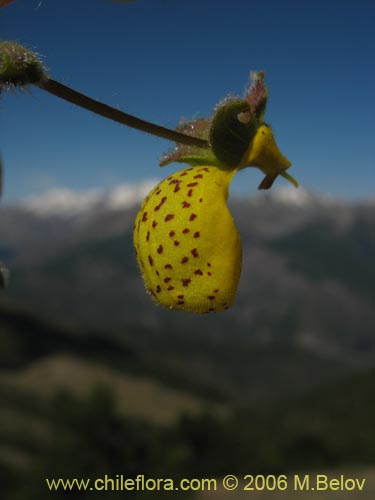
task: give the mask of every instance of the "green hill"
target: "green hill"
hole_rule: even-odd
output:
[[[106,335],[102,330],[89,331],[47,322],[30,313],[2,304],[0,308],[0,326],[2,351],[0,375],[0,473],[3,498],[10,500],[26,500],[44,497],[44,477],[95,477],[106,473],[113,476],[124,470],[130,477],[139,473],[168,477],[219,477],[229,471],[239,473],[251,471],[278,473],[302,469],[367,466],[375,461],[375,406],[373,396],[375,373],[373,369],[348,376],[354,368],[315,358],[308,353],[279,349],[265,350],[208,337],[203,341],[176,335],[174,343],[168,333],[131,329]]]

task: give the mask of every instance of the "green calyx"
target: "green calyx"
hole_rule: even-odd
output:
[[[298,182],[286,171],[291,166],[291,162],[281,153],[274,138],[271,127],[263,122],[268,96],[268,90],[265,84],[263,71],[256,73],[251,73],[251,83],[243,99],[239,98],[225,99],[216,109],[210,118],[197,120],[181,124],[178,130],[183,133],[204,140],[210,146],[206,148],[177,144],[174,150],[163,157],[161,166],[174,162],[183,162],[192,166],[207,165],[217,166],[222,169],[232,171],[248,167],[257,167],[265,176],[258,188],[263,190],[270,189],[279,175],[283,177],[298,188]]]
[[[0,91],[3,86],[18,87],[22,87],[28,84],[33,84],[38,83],[46,77],[44,69],[38,58],[34,53],[15,42],[3,41],[5,42],[0,42]]]
[[[231,168],[236,168],[240,163],[242,158],[255,134],[258,127],[258,122],[246,100],[236,100],[224,104],[219,107],[213,118],[210,130],[210,143],[215,156],[224,167]]]
[[[244,98],[233,98],[224,100],[216,109],[211,117],[185,123],[176,130],[209,141],[209,148],[189,147],[177,143],[175,149],[164,156],[161,161],[161,166],[174,162],[183,162],[192,166],[201,165],[216,165],[226,169],[237,169],[241,161],[263,120],[268,96],[268,91],[264,81],[264,72],[253,72],[251,76],[251,84],[248,88]]]

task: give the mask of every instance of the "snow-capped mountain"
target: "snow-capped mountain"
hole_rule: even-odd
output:
[[[29,198],[19,204],[17,208],[24,209],[35,215],[46,217],[72,217],[81,216],[92,212],[103,211],[101,212],[123,210],[139,204],[156,184],[158,180],[151,179],[137,184],[122,184],[110,190],[98,190],[76,191],[64,188],[52,189],[40,195]],[[335,199],[326,195],[314,193],[301,187],[297,189],[291,186],[274,187],[270,192],[258,193],[246,199],[255,205],[271,202],[292,207],[322,207],[335,204]],[[236,198],[235,193],[232,198]]]
[[[269,192],[269,196],[273,202],[301,207],[316,205],[325,206],[333,204],[338,201],[326,194],[319,193],[315,193],[300,186],[297,190],[294,186],[286,185],[285,186],[277,187]]]
[[[138,184],[126,184],[120,185],[108,191],[95,190],[81,191],[76,191],[64,188],[54,189],[48,191],[38,196],[31,197],[20,204],[19,208],[25,209],[33,214],[47,217],[52,216],[69,217],[82,215],[88,212],[100,210],[104,211],[109,210],[120,210],[128,208],[141,202],[149,192],[156,184],[157,180],[147,180]]]

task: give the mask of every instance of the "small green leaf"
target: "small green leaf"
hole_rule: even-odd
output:
[[[192,166],[201,165],[216,165],[217,161],[211,149],[177,143],[175,148],[164,155],[159,162],[161,167],[173,162],[186,163]],[[176,130],[181,133],[205,140],[208,140],[211,121],[208,119],[202,118],[204,119],[199,119],[180,123]]]

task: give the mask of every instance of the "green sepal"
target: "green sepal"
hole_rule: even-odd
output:
[[[247,101],[243,100],[234,100],[229,102],[225,102],[223,105],[219,106],[213,118],[210,130],[210,142],[214,154],[220,163],[225,166],[231,168],[236,168],[240,163],[250,144],[255,134],[258,127],[258,122]]]

